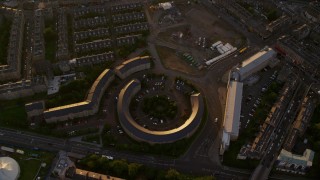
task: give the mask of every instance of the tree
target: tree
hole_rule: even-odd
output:
[[[179,172],[174,169],[169,169],[166,174],[165,177],[166,179],[171,180],[177,180],[181,179],[180,176],[181,176]]]
[[[141,164],[133,163],[132,163],[128,165],[128,174],[130,178],[136,178],[136,177],[139,173],[141,166]]]
[[[87,167],[91,169],[95,169],[96,166],[96,162],[94,161],[88,161],[86,164]]]
[[[277,19],[278,18],[277,11],[275,9],[272,9],[267,13],[267,17],[269,21],[273,21]]]
[[[127,175],[128,171],[128,165],[126,161],[124,160],[115,160],[111,163],[110,167],[111,166],[114,173],[118,176],[123,177]]]
[[[211,176],[203,176],[205,177],[200,177],[194,179],[196,180],[214,180],[215,178]]]

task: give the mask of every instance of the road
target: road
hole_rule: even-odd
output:
[[[42,136],[35,134],[24,132],[0,128],[0,143],[10,147],[13,146],[27,148],[34,148],[36,147],[42,150],[52,151],[57,152],[55,151],[63,150],[83,155],[94,153],[104,154],[112,156],[116,159],[125,159],[130,162],[134,162],[143,164],[149,166],[160,168],[174,168],[181,171],[186,172],[191,172],[195,174],[208,175],[216,174],[217,177],[224,177],[221,179],[232,179],[238,177],[235,179],[246,179],[250,176],[250,172],[241,170],[224,167],[216,166],[209,162],[195,162],[187,160],[177,159],[171,159],[164,157],[155,157],[148,155],[137,154],[126,152],[119,152],[115,150],[111,149],[106,149],[91,145],[86,144],[52,137]]]
[[[179,76],[189,81],[197,86],[197,87],[204,96],[206,100],[207,109],[209,114],[208,119],[202,131],[197,139],[193,143],[186,153],[181,157],[187,160],[197,161],[198,162],[211,161],[212,165],[221,166],[219,155],[219,150],[221,137],[221,131],[223,122],[223,115],[225,103],[222,97],[226,95],[218,91],[221,88],[225,88],[226,84],[222,83],[221,80],[222,76],[229,70],[236,65],[260,50],[260,47],[255,44],[264,42],[254,34],[249,32],[241,28],[241,32],[247,36],[252,48],[249,48],[247,52],[237,57],[232,56],[220,61],[213,66],[211,66],[204,76],[195,76],[167,69],[162,65],[158,54],[155,47],[158,45],[167,47],[178,50],[188,50],[188,47],[184,47],[158,38],[157,36],[159,32],[162,32],[173,27],[171,26],[158,28],[156,23],[153,22],[147,10],[147,19],[151,27],[151,34],[148,39],[149,51],[155,59],[155,67],[153,71],[156,73],[163,73],[168,76],[175,77]],[[217,12],[221,13],[210,4],[207,6],[209,11]],[[230,18],[226,21],[229,22],[235,27],[237,26],[234,19]],[[180,26],[185,24],[183,23],[179,23],[172,26]],[[214,122],[214,118],[218,118],[218,122]],[[229,18],[228,14],[222,17]],[[260,45],[264,46],[265,43]],[[239,25],[236,29],[238,29]]]
[[[135,162],[161,168],[174,168],[186,172],[205,175],[210,175],[215,174],[215,176],[221,179],[248,179],[250,175],[249,171],[235,169],[222,166],[220,162],[219,153],[220,140],[224,108],[224,102],[220,100],[222,95],[218,90],[227,86],[221,82],[222,76],[229,70],[237,64],[254,53],[267,43],[262,41],[257,35],[249,32],[244,28],[238,24],[236,20],[224,12],[221,11],[204,0],[202,3],[212,12],[217,12],[217,15],[221,15],[228,24],[241,31],[247,38],[247,40],[252,48],[243,55],[236,57],[238,58],[231,57],[219,62],[210,68],[204,76],[198,77],[175,71],[164,68],[156,51],[155,46],[159,43],[164,46],[172,47],[173,45],[167,42],[157,42],[157,32],[166,30],[166,28],[162,28],[152,33],[148,41],[148,48],[151,54],[155,59],[155,68],[152,70],[156,73],[163,73],[168,76],[175,77],[179,76],[185,79],[196,85],[205,98],[208,112],[208,118],[201,132],[184,155],[177,159],[170,159],[162,157],[155,157],[147,155],[135,154],[128,152],[119,152],[112,149],[101,149],[100,147],[90,146],[87,144],[33,134],[1,129],[0,142],[5,144],[14,145],[31,148],[36,147],[44,150],[53,151],[63,150],[80,154],[85,155],[92,153],[106,154],[112,156],[117,159],[125,159],[131,162]],[[152,28],[158,28],[151,20],[147,13],[148,20]],[[215,117],[219,119],[218,122],[214,122]]]

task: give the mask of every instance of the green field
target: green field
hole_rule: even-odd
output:
[[[41,151],[28,150],[24,150],[25,154],[23,155],[15,153],[9,156],[15,159],[18,163],[20,167],[20,176],[19,180],[29,180],[34,179],[38,171],[39,171],[38,177],[41,177],[42,180],[48,172],[48,171],[55,156],[55,154],[47,152]],[[40,158],[33,158],[29,155],[32,154],[38,154]],[[41,167],[40,172],[39,170],[41,163],[45,163],[46,165],[45,167]]]
[[[10,127],[21,128],[23,129],[27,127],[27,115],[25,111],[24,106],[13,106],[15,107],[1,108],[0,109],[0,126]]]
[[[20,180],[27,180],[34,179],[35,175],[36,175],[39,168],[41,164],[42,163],[38,160],[32,159],[28,160],[22,159],[16,159],[20,166]]]
[[[55,55],[57,46],[56,44],[58,37],[57,33],[53,25],[56,23],[54,23],[55,21],[53,20],[51,21],[47,20],[49,21],[45,22],[44,36],[45,44],[45,56],[46,60],[48,60],[52,62],[55,62]]]

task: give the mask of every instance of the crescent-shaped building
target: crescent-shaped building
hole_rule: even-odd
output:
[[[114,80],[115,76],[112,70],[108,69],[105,69],[99,76],[95,81],[89,91],[85,100],[81,102],[62,106],[51,108],[44,111],[43,114],[44,118],[47,123],[51,123],[60,121],[64,121],[75,118],[89,116],[94,114],[98,112],[100,104],[100,101],[103,95],[103,94],[107,88],[111,83]]]
[[[142,141],[147,142],[151,144],[158,144],[169,143],[189,137],[196,131],[200,124],[203,116],[204,110],[204,102],[202,97],[200,93],[194,94],[190,97],[191,102],[191,106],[192,112],[190,116],[185,122],[185,123],[178,127],[170,130],[162,131],[153,131],[145,128],[136,123],[132,117],[130,113],[129,108],[130,102],[132,98],[141,88],[141,84],[139,80],[133,79],[120,91],[119,98],[117,105],[117,110],[118,116],[120,123],[124,130],[129,136],[138,141]]]
[[[114,69],[115,72],[117,76],[118,76],[122,79],[124,79],[131,75],[132,74],[143,70],[150,69],[151,67],[151,57],[149,56],[144,56],[140,57],[136,57],[125,61]]]

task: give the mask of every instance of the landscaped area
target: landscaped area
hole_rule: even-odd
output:
[[[100,144],[100,134],[92,134],[84,136],[83,136],[81,140],[85,142],[93,143],[98,144]]]
[[[90,155],[79,161],[77,167],[96,172],[103,174],[107,174],[113,176],[129,179],[151,179],[174,180],[192,179],[197,180],[213,180],[215,177],[207,176],[199,177],[181,173],[173,169],[165,170],[161,170],[151,167],[136,163],[130,163],[125,160],[109,160],[106,158],[92,154],[94,155]]]
[[[87,67],[79,68],[78,72],[83,72],[85,76],[83,79],[76,80],[71,82],[71,83],[61,86],[59,92],[53,95],[49,96],[49,97],[46,101],[46,108],[50,108],[69,104],[80,102],[84,100],[89,89],[98,76],[107,68],[111,66],[112,62],[108,62],[104,64],[99,65],[101,66]]]
[[[151,116],[159,119],[160,118],[168,118],[172,119],[176,116],[177,112],[177,106],[175,102],[169,99],[170,98],[163,95],[157,96],[159,95],[148,98],[148,97],[144,99],[142,108],[143,108],[144,113],[145,113]]]
[[[46,60],[48,60],[52,62],[54,62],[56,58],[55,59],[56,47],[57,46],[56,44],[58,37],[57,33],[54,27],[55,21],[53,20],[49,20],[45,22],[44,36],[45,46],[45,56]]]
[[[45,177],[51,165],[52,161],[54,158],[55,154],[47,152],[42,151],[28,150],[24,150],[25,153],[23,154],[24,155],[15,153],[9,156],[13,158],[18,162],[18,163],[20,167],[20,180],[27,180],[34,179],[37,177],[41,177],[41,179]],[[42,163],[45,163],[46,165],[45,167],[41,167],[40,172],[39,169]],[[36,154],[39,157],[35,157]]]
[[[0,27],[0,46],[0,65],[2,64],[6,64],[7,62],[7,55],[9,40],[10,36],[11,24],[12,22],[6,18],[3,18],[3,21]]]
[[[11,105],[13,106],[1,107],[0,108],[0,126],[3,127],[13,127],[23,129],[27,127],[27,115],[25,111],[24,106],[20,105]]]

